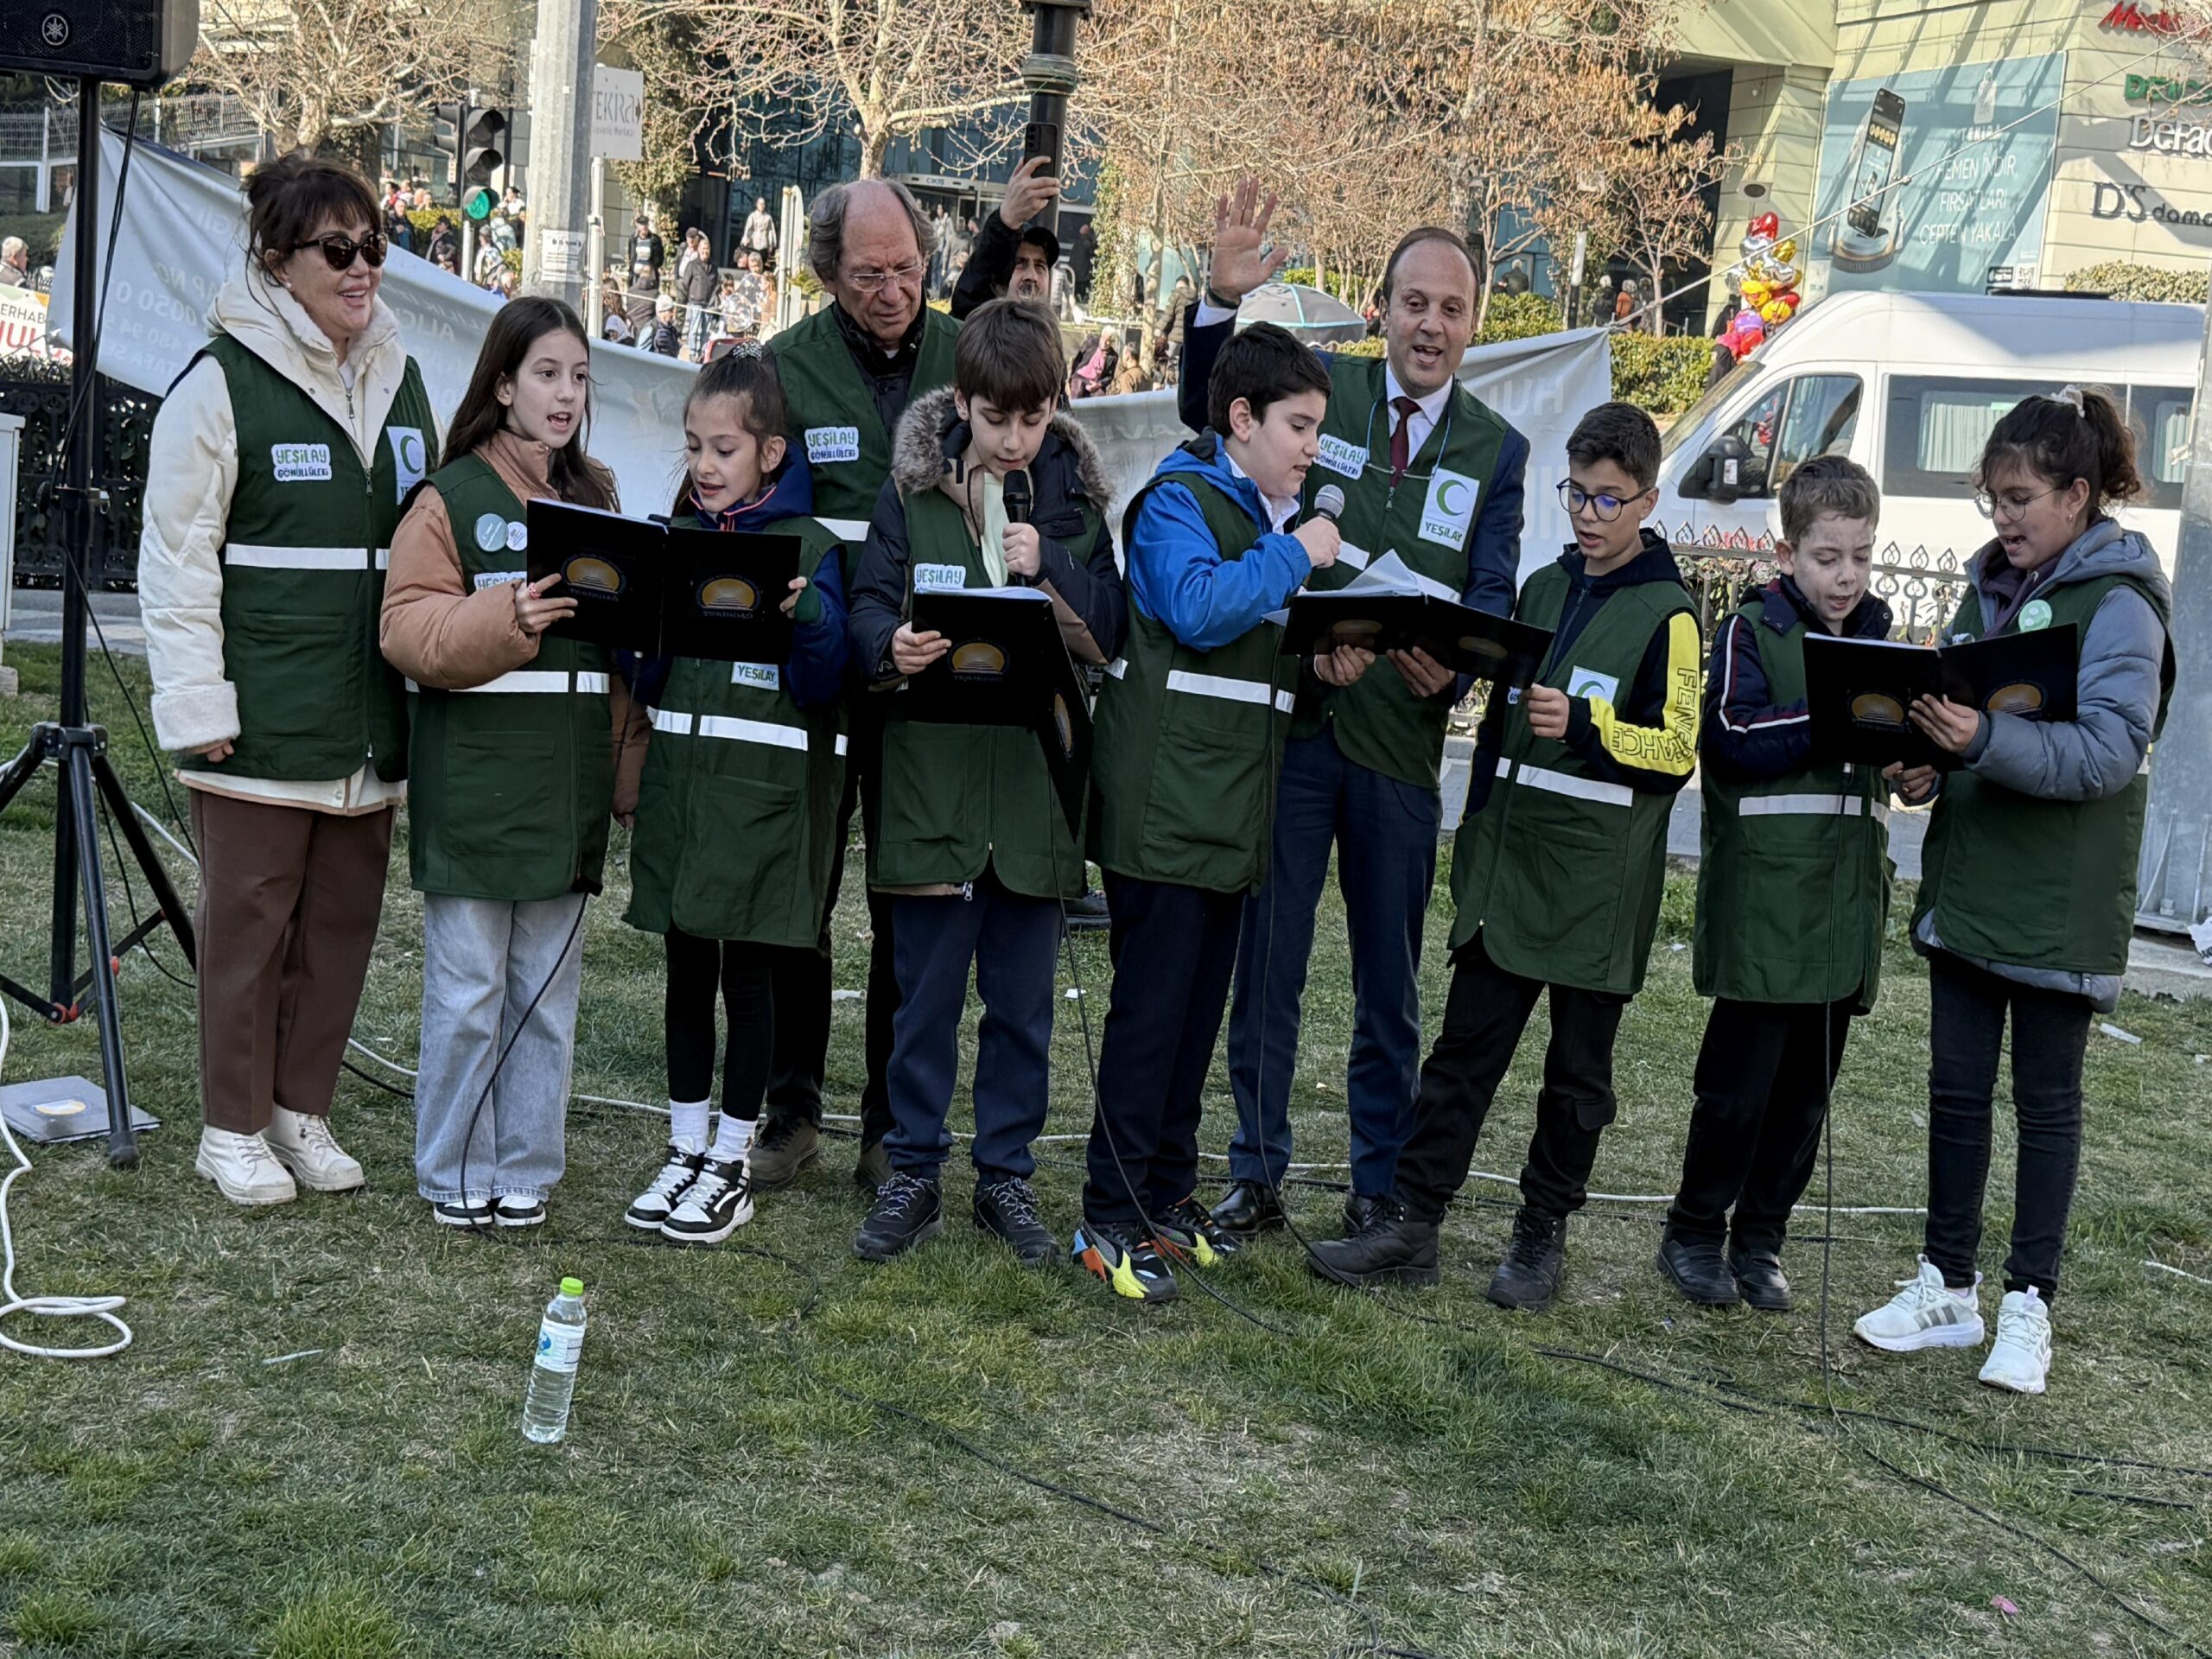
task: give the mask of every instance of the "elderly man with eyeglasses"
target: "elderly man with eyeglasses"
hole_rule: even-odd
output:
[[[822,190],[810,205],[807,260],[834,302],[779,334],[766,350],[778,365],[788,403],[787,444],[811,472],[815,516],[842,537],[848,582],[890,467],[892,435],[912,398],[951,382],[956,321],[924,306],[924,281],[935,235],[923,211],[902,184],[864,180]],[[750,1151],[753,1185],[758,1192],[787,1185],[817,1154],[830,1009],[831,952],[829,917],[836,910],[842,861],[834,868],[817,949],[792,954],[775,976],[775,1052],[764,1116]],[[884,1081],[899,995],[893,968],[890,903],[870,894],[872,942],[865,1001],[867,1077],[861,1102],[861,1148],[853,1179],[869,1200],[889,1169],[881,1142],[892,1122]],[[865,804],[864,824],[874,824],[881,730],[880,698],[855,696],[850,708],[848,779],[837,842],[845,843],[856,804]]]

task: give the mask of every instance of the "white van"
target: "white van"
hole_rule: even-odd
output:
[[[1885,498],[1877,544],[1878,591],[1891,591],[1913,569],[1953,574],[1992,533],[1975,507],[1969,472],[1996,420],[2024,397],[2073,385],[2104,386],[2122,399],[2137,433],[2146,491],[2123,517],[2152,542],[2171,571],[2177,550],[2181,491],[2204,321],[2201,307],[2027,296],[1917,295],[1848,291],[1815,302],[1708,391],[1665,435],[1656,523],[1681,551],[1769,551],[1780,526],[1775,492],[1796,465],[1817,454],[1848,454],[1877,478]]]

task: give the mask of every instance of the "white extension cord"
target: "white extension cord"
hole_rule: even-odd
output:
[[[132,1330],[116,1313],[127,1300],[122,1296],[21,1296],[14,1286],[16,1255],[8,1209],[8,1197],[16,1181],[33,1168],[3,1118],[0,1118],[0,1134],[16,1166],[0,1179],[0,1252],[4,1254],[4,1267],[0,1272],[0,1321],[17,1313],[57,1319],[101,1319],[120,1333],[118,1339],[100,1347],[52,1348],[21,1342],[0,1332],[0,1347],[35,1358],[83,1359],[107,1357],[123,1352],[133,1340]],[[0,1073],[3,1073],[11,1029],[4,999],[0,999]]]

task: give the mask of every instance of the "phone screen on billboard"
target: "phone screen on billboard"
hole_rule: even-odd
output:
[[[1850,206],[1846,220],[1854,232],[1869,238],[1879,236],[1882,196],[1893,178],[1905,106],[1902,99],[1886,88],[1877,92],[1866,126],[1850,187]]]

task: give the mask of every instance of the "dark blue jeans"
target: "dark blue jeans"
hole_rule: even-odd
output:
[[[982,1005],[972,1091],[976,1133],[970,1155],[981,1177],[1029,1177],[1035,1170],[1032,1145],[1047,1117],[1048,1055],[1057,992],[1054,962],[1062,922],[1059,902],[1014,894],[988,870],[972,885],[972,897],[894,897],[894,958],[899,995],[887,1080],[893,1125],[884,1142],[894,1170],[935,1178],[952,1146],[947,1120],[957,1079],[959,1038],[971,964]]]
[[[1414,787],[1347,760],[1337,746],[1332,729],[1287,744],[1279,779],[1268,880],[1245,904],[1230,1019],[1229,1062],[1238,1123],[1230,1149],[1231,1176],[1279,1184],[1293,1155],[1287,1103],[1296,1067],[1301,998],[1333,843],[1350,936],[1355,1018],[1347,1077],[1353,1189],[1360,1194],[1389,1193],[1398,1154],[1410,1131],[1420,1058],[1419,968],[1425,914],[1434,875],[1441,804],[1437,789]]]

